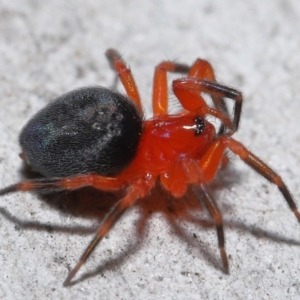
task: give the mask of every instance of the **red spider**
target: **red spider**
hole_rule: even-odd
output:
[[[23,129],[20,135],[21,155],[32,167],[48,178],[24,181],[0,190],[0,195],[21,191],[46,191],[73,190],[88,186],[105,191],[113,191],[125,189],[125,195],[108,212],[97,230],[96,235],[64,282],[65,286],[70,285],[71,280],[101,240],[109,231],[124,212],[134,204],[137,199],[145,197],[153,187],[156,181],[160,181],[161,185],[175,197],[182,197],[186,192],[188,185],[193,185],[196,195],[200,192],[204,195],[203,200],[216,225],[219,248],[225,272],[229,270],[224,238],[222,216],[207,186],[215,176],[220,166],[227,165],[226,149],[241,157],[244,162],[269,181],[277,186],[299,222],[300,215],[289,191],[279,175],[239,142],[231,137],[238,128],[242,106],[242,93],[217,83],[211,65],[205,60],[197,59],[191,67],[169,61],[162,62],[155,68],[153,91],[153,118],[143,121],[143,113],[139,93],[131,73],[117,51],[110,49],[106,53],[112,67],[117,73],[127,93],[128,98],[110,90],[99,87],[85,88],[73,91],[60,97],[36,114]],[[174,80],[172,84],[173,91],[184,109],[178,114],[168,115],[168,97],[167,72],[187,73],[186,77]],[[230,98],[235,101],[233,118],[228,117],[227,107],[223,98]],[[208,114],[221,120],[220,128],[217,134],[214,126],[205,119]],[[212,99],[215,108],[209,107],[203,98],[201,93],[207,93]]]

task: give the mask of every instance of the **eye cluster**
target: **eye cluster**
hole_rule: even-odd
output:
[[[204,130],[205,126],[205,120],[202,118],[198,116],[197,117],[196,116],[194,120],[195,122],[195,134],[196,136],[201,134]]]

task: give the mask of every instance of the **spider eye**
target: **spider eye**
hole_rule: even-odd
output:
[[[194,124],[195,131],[195,135],[197,136],[201,134],[204,130],[205,124],[204,119],[198,116],[194,118],[195,126]]]

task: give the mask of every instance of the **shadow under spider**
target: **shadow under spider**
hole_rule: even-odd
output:
[[[213,220],[204,216],[205,211],[191,189],[180,199],[175,198],[165,191],[157,184],[147,197],[138,200],[135,205],[140,209],[140,215],[136,227],[135,240],[119,254],[108,258],[92,271],[86,272],[78,278],[72,281],[71,286],[86,279],[103,273],[108,270],[114,270],[120,267],[126,260],[129,255],[132,255],[140,249],[143,243],[147,226],[148,220],[154,213],[161,213],[165,216],[166,221],[171,227],[172,233],[188,244],[198,248],[200,256],[206,260],[215,268],[219,270],[224,270],[218,254],[217,236],[215,240],[215,251],[212,251],[209,245],[199,247],[200,242],[191,233],[179,226],[178,221],[190,223],[203,228],[216,229]],[[56,193],[47,195],[38,194],[40,199],[61,212],[100,221],[114,204],[121,198],[124,191],[116,193],[106,193],[90,188],[85,188],[71,192]],[[18,225],[21,229],[57,232],[80,235],[90,235],[94,233],[97,227],[93,226],[65,226],[46,223],[27,221],[12,216],[6,209],[0,208],[0,214],[5,218]],[[241,222],[229,221],[225,217],[224,224],[225,235],[229,228],[236,230],[242,230],[256,237],[268,239],[280,243],[299,246],[300,242],[293,239],[286,238],[268,230],[263,229],[247,225]],[[220,177],[211,184],[211,187],[214,195],[220,189],[230,188],[242,176],[237,176],[236,171],[232,170],[226,170],[226,178]],[[227,210],[221,209],[224,216]],[[83,249],[78,254],[78,260],[82,253]],[[224,201],[216,199],[220,203],[224,203]]]

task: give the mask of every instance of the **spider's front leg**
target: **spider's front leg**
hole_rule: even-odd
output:
[[[231,130],[226,135],[231,135],[238,130],[240,119],[242,107],[242,96],[241,92],[223,85],[217,83],[212,81],[208,81],[204,79],[200,79],[195,77],[189,77],[185,78],[179,79],[173,81],[173,89],[174,93],[177,97],[182,105],[186,110],[205,114],[209,114],[216,117],[220,119],[225,126]],[[207,93],[213,97],[224,98],[229,98],[235,100],[233,122],[230,119],[224,111],[217,109],[210,108],[206,103],[204,99],[201,95],[202,91],[203,92]]]
[[[164,61],[157,65],[155,69],[153,84],[153,112],[154,116],[168,113],[168,93],[167,74],[168,72],[175,73],[181,73],[186,74],[190,77],[194,77],[200,79],[204,79],[213,82],[215,81],[215,77],[213,69],[210,63],[205,60],[201,59],[197,59],[193,65],[191,66],[184,64],[171,61]],[[222,111],[228,116],[228,110],[223,98],[216,95],[211,95],[214,104],[217,109]]]
[[[200,80],[204,80],[208,81],[212,83],[216,82],[215,74],[212,66],[208,61],[198,58],[194,63],[190,69],[188,75],[190,77],[194,77]],[[220,96],[213,94],[212,93],[211,97],[216,109],[222,111],[227,115],[229,115],[228,109],[226,104],[223,98]],[[240,112],[238,112],[238,109],[235,109],[234,114],[234,118],[238,118],[238,120],[232,121],[239,123],[240,116]],[[222,123],[218,133],[219,136],[224,134],[225,130],[225,127],[223,123]]]
[[[155,70],[153,84],[153,94],[152,98],[153,114],[155,116],[164,115],[168,113],[168,89],[167,76],[167,72],[176,73],[188,73],[190,67],[184,64],[177,63],[170,61],[163,61],[155,67]]]
[[[222,121],[226,120],[224,124],[222,123],[218,133],[219,136],[225,134],[225,125],[232,130],[231,134],[237,130],[239,125],[242,107],[242,94],[239,92],[228,87],[216,83],[214,71],[211,65],[208,61],[201,59],[197,59],[191,67],[187,65],[170,61],[164,61],[155,67],[155,71],[153,85],[153,112],[154,116],[168,113],[168,95],[167,74],[168,72],[177,73],[186,73],[188,77],[176,81],[184,81],[187,79],[192,78],[199,82],[203,82],[204,88],[197,89],[198,96],[196,101],[192,100],[196,106],[208,106],[200,94],[202,92],[207,92],[211,97],[216,110],[212,109],[211,111],[217,111],[223,116],[221,119]],[[228,117],[228,109],[224,100],[225,97],[230,98],[235,100],[234,109],[234,115],[232,122]],[[182,98],[179,99],[185,109],[190,110],[181,100]],[[174,82],[173,84],[173,90],[174,88]]]

